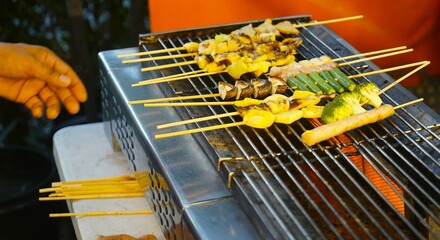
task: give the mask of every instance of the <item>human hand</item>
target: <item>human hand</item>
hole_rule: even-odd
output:
[[[23,104],[30,109],[34,117],[42,117],[44,113],[48,119],[54,119],[60,114],[60,102],[64,105],[67,111],[71,114],[79,113],[80,103],[87,101],[87,92],[82,82],[72,68],[68,65],[50,50],[45,47],[33,45],[23,44],[0,43],[0,97],[19,103]]]

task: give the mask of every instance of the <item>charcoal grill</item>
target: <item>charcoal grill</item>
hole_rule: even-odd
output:
[[[123,65],[117,55],[138,50],[132,48],[99,52],[104,119],[109,139],[123,151],[135,170],[148,170],[152,186],[146,193],[146,197],[167,239],[346,239],[389,238],[414,239],[439,239],[440,173],[440,117],[423,103],[400,109],[391,118],[349,132],[311,147],[305,146],[300,139],[301,133],[320,124],[314,120],[300,120],[290,125],[276,124],[267,129],[259,130],[243,126],[164,139],[154,139],[154,135],[165,131],[155,129],[158,124],[235,111],[232,106],[145,108],[141,105],[127,105],[128,101],[133,100],[175,96],[177,94],[194,94],[215,93],[216,82],[233,80],[226,74],[221,74],[134,88],[129,85],[144,80],[197,70],[196,66],[192,65],[141,73],[140,68],[184,61],[191,58],[180,58],[136,64]],[[303,43],[298,49],[297,59],[308,59],[326,54],[333,58],[359,53],[355,49],[324,25],[300,28]],[[139,36],[139,51],[143,51],[178,47],[189,41],[199,42],[220,33],[227,33],[249,23],[256,25],[264,21],[254,21],[218,26],[152,34],[143,34]],[[415,100],[415,96],[398,84],[382,95],[384,102],[395,105]],[[380,69],[370,61],[341,68],[349,75]],[[235,116],[174,128],[175,131],[239,121]],[[381,74],[357,79],[357,82],[372,81],[382,88],[394,81],[388,74]],[[309,15],[273,19],[274,23],[286,19],[296,23],[312,21]]]

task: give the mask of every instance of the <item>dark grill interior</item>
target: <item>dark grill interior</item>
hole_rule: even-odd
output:
[[[322,124],[317,120],[300,120],[290,125],[276,124],[265,130],[252,129],[245,126],[194,134],[195,138],[211,158],[206,160],[220,167],[219,172],[263,238],[285,239],[290,238],[356,239],[377,238],[425,239],[429,237],[439,238],[440,174],[440,117],[424,104],[417,104],[399,110],[389,119],[357,129],[311,147],[305,146],[301,141],[301,133]],[[349,44],[340,39],[325,26],[300,28],[303,43],[298,49],[297,59],[311,59],[325,54],[335,58],[358,53]],[[240,23],[209,28],[186,30],[176,32],[140,35],[140,51],[177,47],[189,41],[201,42],[219,33],[227,33],[249,23]],[[216,85],[218,81],[234,82],[226,73],[159,84],[165,96],[217,93]],[[236,111],[233,106],[210,106],[206,107],[175,107],[182,120]],[[381,96],[385,103],[397,105],[416,98],[398,84]],[[149,79],[198,70],[197,66],[191,65],[144,73]],[[379,69],[372,63],[367,61],[340,68],[348,75]],[[387,74],[379,74],[353,80],[357,82],[374,81],[381,89],[394,81]],[[241,121],[241,117],[235,116],[188,125],[189,129]],[[144,63],[143,67],[179,62],[192,59],[177,58],[172,60],[155,61]],[[306,15],[286,19],[299,22],[310,21]],[[207,98],[199,101],[213,101],[213,98]],[[255,21],[254,26],[262,21]],[[248,79],[253,76],[244,76]]]

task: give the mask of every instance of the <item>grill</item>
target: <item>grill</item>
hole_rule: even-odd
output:
[[[164,139],[155,140],[153,135],[164,132],[155,128],[159,124],[235,111],[232,106],[148,108],[138,105],[127,105],[128,100],[176,96],[176,93],[190,95],[216,92],[216,82],[232,80],[226,73],[135,88],[129,86],[139,81],[197,70],[195,65],[184,66],[142,73],[139,68],[192,60],[183,58],[155,61],[140,64],[122,65],[116,56],[136,49],[119,49],[99,53],[104,118],[109,139],[121,148],[135,170],[148,170],[152,186],[145,194],[167,239],[257,239],[303,239],[307,238],[338,239],[394,238],[409,239],[440,239],[440,183],[440,117],[423,103],[397,110],[395,115],[383,121],[362,127],[311,147],[305,146],[301,141],[301,133],[320,124],[314,120],[300,120],[290,125],[277,124],[263,130],[242,126]],[[333,58],[359,53],[355,49],[325,26],[301,27],[303,43],[298,49],[297,60],[308,59],[326,54]],[[189,41],[199,42],[221,33],[227,33],[249,23],[256,25],[264,21],[255,21],[162,33],[140,35],[139,51],[178,47]],[[385,103],[396,105],[414,100],[415,96],[398,84],[381,96]],[[349,75],[380,69],[371,62],[366,61],[341,68]],[[230,117],[173,128],[181,130],[241,121],[240,117]],[[358,82],[374,81],[381,89],[394,81],[388,74],[379,74],[354,80]],[[273,19],[274,23],[286,19],[296,23],[312,21],[308,15]]]

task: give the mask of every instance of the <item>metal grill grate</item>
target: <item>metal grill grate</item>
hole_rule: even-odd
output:
[[[290,125],[274,125],[264,130],[257,130],[244,126],[202,133],[193,135],[209,155],[213,164],[220,166],[220,173],[226,184],[230,185],[234,195],[264,238],[286,239],[319,238],[341,239],[392,238],[413,239],[440,238],[439,228],[440,188],[440,117],[423,104],[397,110],[395,115],[386,120],[348,132],[329,141],[323,142],[311,148],[302,144],[300,135],[306,130],[322,124],[316,120],[300,120]],[[308,59],[326,54],[333,58],[355,54],[356,50],[324,26],[301,28],[300,36],[304,42],[298,49],[297,59]],[[243,23],[216,27],[140,36],[141,51],[177,47],[189,41],[199,42],[220,33],[225,33],[249,23]],[[160,84],[160,88],[166,96],[173,96],[177,92],[185,94],[215,93],[217,81],[233,81],[227,74],[210,76]],[[182,119],[194,118],[235,111],[233,106],[210,106],[206,107],[182,107],[176,109]],[[416,98],[399,85],[381,95],[384,102],[395,106]],[[197,70],[195,65],[180,67],[146,73],[149,79]],[[342,68],[348,75],[379,69],[372,62],[365,62]],[[372,81],[382,88],[393,81],[387,74],[382,74],[355,80],[359,82]],[[189,125],[188,129],[240,121],[240,117],[230,117]],[[178,58],[171,60],[153,61],[145,65],[151,66],[183,61],[191,58]],[[293,21],[308,21],[307,17],[287,18]]]

